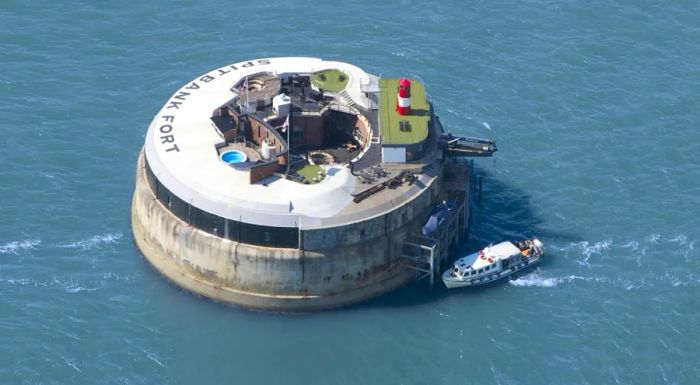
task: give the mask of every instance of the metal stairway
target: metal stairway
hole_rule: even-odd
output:
[[[343,101],[349,106],[356,106],[357,104],[354,100],[347,92],[344,88],[343,90],[341,90],[338,94]]]

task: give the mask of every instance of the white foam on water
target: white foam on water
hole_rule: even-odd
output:
[[[26,278],[16,279],[11,278],[5,279],[0,278],[0,283],[5,283],[13,285],[22,285],[22,286],[35,284],[33,286],[37,286],[34,282],[33,280],[27,279]]]
[[[161,367],[163,367],[164,369],[165,365],[154,355],[149,353],[147,353],[147,357],[152,361],[154,362]]]
[[[670,242],[675,242],[680,244],[681,245],[685,245],[687,241],[687,239],[685,235],[679,234],[681,235],[678,235],[673,238],[669,239]]]
[[[0,254],[19,254],[19,252],[33,249],[41,243],[41,240],[37,239],[27,239],[29,240],[14,241],[10,242],[0,245]]]
[[[489,130],[490,132],[492,129],[488,122],[483,121],[482,123],[481,121],[482,126]]]
[[[690,262],[690,254],[694,249],[695,240],[694,240],[690,242],[689,242],[688,246],[685,251],[684,254],[684,258],[686,262]]]
[[[660,234],[656,233],[649,235],[646,239],[647,242],[650,243],[654,244],[658,242],[660,238]]]
[[[677,274],[667,273],[662,276],[656,278],[660,281],[669,282],[673,287],[677,287],[696,286],[697,282],[692,276],[692,274],[688,274],[683,276]]]
[[[583,259],[585,260],[577,260],[575,261],[578,265],[583,266],[590,266],[590,263],[588,263],[588,259],[586,258]]]
[[[639,242],[635,241],[631,241],[627,243],[620,246],[620,248],[625,249],[629,249],[633,252],[635,252],[639,250]],[[634,253],[637,266],[640,267],[642,266],[642,260],[641,256],[645,254],[645,250],[641,250],[643,251],[640,253]]]
[[[542,277],[539,273],[535,272],[518,278],[509,282],[511,285],[521,287],[552,287],[556,286],[560,281],[556,278],[546,278]]]
[[[102,274],[101,273],[101,277],[106,280],[123,281],[131,281],[135,279],[136,275],[137,274],[127,275],[120,275],[113,272],[106,272]]]
[[[99,289],[99,287],[93,287],[89,288],[81,285],[81,283],[74,280],[62,280],[55,277],[50,281],[48,286],[54,286],[62,288],[65,292],[70,293],[77,293],[86,291],[91,292],[95,291]]]
[[[62,355],[60,355],[61,358],[65,364],[75,370],[80,373],[82,372],[75,364]]]
[[[115,243],[122,238],[122,233],[106,233],[93,236],[89,238],[71,243],[59,245],[60,247],[71,248],[75,248],[83,250],[90,250],[101,247],[101,246]]]
[[[98,289],[94,288],[87,288],[77,285],[70,285],[64,288],[65,291],[69,293],[78,293],[84,291],[94,291]]]
[[[610,283],[611,281],[610,279],[603,277],[587,277],[581,276],[572,275],[565,277],[562,279],[568,282],[579,281],[587,282],[600,283]]]
[[[562,251],[577,250],[582,256],[583,254],[583,259],[575,261],[580,265],[589,266],[588,260],[594,255],[600,255],[604,251],[609,249],[613,244],[613,240],[605,240],[592,243],[588,241],[574,242],[571,243],[567,246],[559,249]]]
[[[642,257],[647,256],[649,250],[658,251],[657,245],[663,245],[667,250],[670,255],[683,255],[685,262],[690,262],[690,258],[695,246],[696,240],[689,240],[685,234],[679,234],[671,236],[663,236],[659,233],[652,233],[639,241],[633,240],[619,246],[619,248],[628,249],[636,253],[637,266],[642,267]]]
[[[57,287],[70,294],[82,292],[92,292],[100,289],[99,284],[95,287],[84,287],[81,283],[71,279],[65,280],[54,277],[49,280],[39,280],[28,278],[0,278],[0,283],[12,285],[22,286],[45,287]]]
[[[624,284],[623,288],[628,291],[639,289],[644,285],[640,284],[637,284],[629,283],[625,285]]]
[[[608,250],[613,243],[612,240],[603,240],[605,241],[596,242],[589,246],[587,242],[582,248],[582,254],[586,256],[586,259],[595,254],[601,254],[601,251]]]
[[[540,271],[536,271],[532,273],[509,282],[511,285],[519,287],[542,287],[549,288],[564,284],[576,282],[581,282],[610,285],[618,287],[628,291],[633,290],[656,287],[660,284],[663,286],[670,286],[674,288],[681,287],[694,287],[700,285],[700,279],[695,279],[691,274],[683,275],[679,275],[667,273],[663,274],[648,274],[637,277],[619,277],[615,278],[591,276],[584,276],[572,275],[560,277],[547,277],[542,275]]]
[[[510,281],[511,285],[525,287],[531,286],[538,287],[554,287],[563,283],[568,283],[576,281],[593,282],[606,282],[608,279],[597,277],[587,277],[572,275],[561,277],[543,277],[538,273],[534,273],[521,277],[515,280]]]

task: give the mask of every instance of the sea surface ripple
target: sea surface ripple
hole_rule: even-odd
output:
[[[700,383],[700,104],[700,9],[697,1],[655,2],[644,1],[410,2],[353,1],[304,3],[183,1],[113,2],[7,0],[0,3],[0,130],[3,145],[0,160],[0,384],[696,384]],[[167,98],[187,80],[218,66],[253,58],[288,55],[321,57],[351,62],[372,73],[422,78],[445,127],[455,133],[496,139],[500,148],[495,158],[476,161],[484,180],[482,198],[475,203],[470,241],[461,248],[467,252],[499,240],[538,235],[547,246],[547,259],[536,269],[490,288],[451,291],[414,286],[348,309],[310,314],[276,314],[253,312],[209,302],[177,289],[150,268],[132,243],[129,217],[135,162],[148,124]]]

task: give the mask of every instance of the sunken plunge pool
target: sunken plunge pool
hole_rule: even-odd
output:
[[[220,155],[220,159],[224,162],[228,164],[232,164],[243,163],[247,161],[247,156],[242,151],[234,150],[231,150],[224,152]]]

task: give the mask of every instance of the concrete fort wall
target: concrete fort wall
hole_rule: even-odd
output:
[[[303,311],[337,307],[365,300],[395,289],[415,278],[416,274],[405,266],[405,261],[399,257],[402,243],[407,235],[418,230],[431,210],[433,202],[438,198],[441,180],[437,180],[416,199],[387,214],[349,225],[301,231],[300,249],[277,248],[249,245],[222,238],[194,228],[171,213],[154,195],[147,181],[143,153],[139,157],[132,207],[132,225],[136,243],[145,257],[157,270],[183,288],[216,300],[252,308],[280,311]]]

